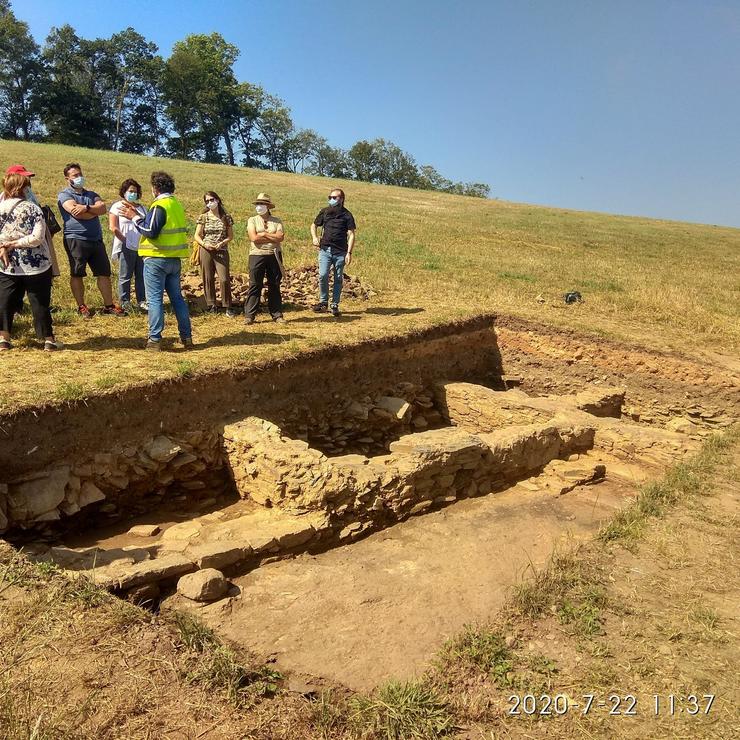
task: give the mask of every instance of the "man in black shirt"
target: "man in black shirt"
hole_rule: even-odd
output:
[[[328,206],[321,210],[311,226],[313,245],[319,249],[319,288],[320,292],[319,303],[312,308],[316,312],[324,312],[328,309],[329,277],[330,271],[334,272],[334,282],[330,307],[332,316],[340,317],[339,305],[342,287],[344,267],[350,264],[355,240],[356,225],[352,213],[344,207],[345,195],[343,190],[336,188],[329,193]],[[322,227],[322,234],[319,239],[317,230]]]

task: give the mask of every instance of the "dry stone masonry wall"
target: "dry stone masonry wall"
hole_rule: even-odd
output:
[[[44,532],[62,521],[74,521],[77,527],[84,521],[101,524],[150,510],[163,501],[212,500],[224,491],[227,481],[222,472],[223,463],[220,438],[217,433],[196,431],[177,439],[160,435],[149,439],[138,447],[129,446],[95,454],[70,464],[65,464],[14,479],[0,488],[0,533],[12,529],[31,529]]]
[[[139,600],[157,600],[164,589],[170,593],[178,579],[197,571],[242,572],[267,560],[306,550],[317,550],[348,541],[411,516],[473,496],[485,495],[546,471],[551,473],[553,493],[561,494],[605,477],[605,466],[587,459],[591,450],[608,451],[616,459],[639,460],[665,466],[698,444],[675,432],[650,428],[619,418],[624,393],[618,389],[594,389],[572,396],[530,397],[519,391],[502,392],[467,383],[439,383],[428,396],[434,410],[448,426],[403,434],[378,455],[348,454],[330,457],[263,418],[250,417],[224,427],[222,435],[194,435],[180,441],[157,436],[139,450],[122,450],[117,455],[71,469],[62,467],[49,472],[44,485],[53,492],[35,511],[66,505],[71,475],[80,479],[77,506],[89,482],[105,497],[86,506],[100,506],[129,494],[115,493],[124,476],[137,487],[142,473],[156,474],[166,494],[208,495],[208,475],[222,463],[242,501],[165,528],[139,525],[128,532],[140,544],[106,548],[39,547],[37,557],[52,561],[74,575],[84,574],[105,586]],[[225,584],[212,572],[182,582],[181,595],[199,602],[215,580],[220,594]],[[399,420],[408,415],[412,403],[398,396],[380,401]],[[13,516],[18,516],[19,493],[27,482],[17,481],[8,492],[14,496]],[[366,401],[376,408],[380,400]]]

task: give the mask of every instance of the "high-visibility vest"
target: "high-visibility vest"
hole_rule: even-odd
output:
[[[144,238],[140,240],[138,254],[143,257],[162,257],[185,258],[189,256],[188,234],[187,221],[184,210],[180,202],[173,195],[158,199],[153,202],[152,207],[160,207],[164,209],[166,214],[166,220],[164,226],[156,238]]]

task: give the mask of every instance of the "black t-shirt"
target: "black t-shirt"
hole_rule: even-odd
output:
[[[321,210],[313,223],[318,227],[324,227],[320,243],[321,249],[329,249],[332,255],[345,254],[348,250],[348,231],[357,229],[354,218],[349,210],[342,206],[338,208],[327,207]]]

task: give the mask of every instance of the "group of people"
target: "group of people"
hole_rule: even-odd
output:
[[[37,336],[47,352],[62,349],[54,334],[50,308],[53,277],[60,275],[53,238],[60,229],[70,268],[70,285],[80,318],[91,319],[94,312],[85,303],[84,278],[89,267],[103,299],[103,314],[121,317],[138,310],[148,313],[147,349],[159,351],[165,322],[164,293],[168,295],[184,348],[193,347],[190,311],[181,291],[181,267],[183,258],[199,265],[208,312],[218,313],[216,275],[220,286],[220,303],[227,317],[235,318],[230,291],[229,247],[234,238],[234,222],[217,193],[208,190],[203,196],[204,208],[198,219],[191,249],[186,210],[175,196],[175,180],[166,172],[154,171],[150,179],[152,201],[148,208],[142,203],[142,186],[132,178],[122,181],[118,199],[109,209],[98,193],[89,189],[80,164],[71,162],[63,169],[66,186],[58,195],[58,208],[62,221],[61,228],[49,206],[41,206],[31,184],[34,173],[21,164],[7,167],[0,199],[0,351],[10,350],[13,321],[27,295]],[[276,206],[264,191],[253,202],[255,214],[248,219],[249,253],[249,288],[244,307],[245,324],[255,323],[265,280],[268,288],[268,310],[273,321],[284,322],[280,282],[285,272],[281,248],[285,235],[282,221],[272,213]],[[312,310],[320,313],[329,311],[338,318],[344,269],[352,259],[356,228],[354,218],[344,205],[344,191],[338,187],[330,190],[327,206],[320,211],[311,226],[312,242],[318,248],[319,300]],[[113,243],[110,259],[104,243],[100,217],[107,213]],[[114,299],[111,278],[111,258],[118,262],[118,303]],[[331,274],[334,279],[330,302],[329,283]]]

